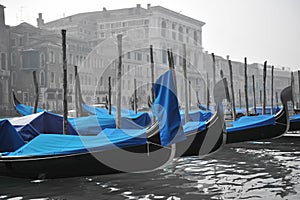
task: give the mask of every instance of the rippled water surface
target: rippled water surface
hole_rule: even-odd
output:
[[[118,174],[102,176],[70,178],[66,179],[44,180],[43,181],[0,177],[0,199],[8,199],[12,200],[25,199],[119,199],[221,199],[300,199],[300,138],[282,138],[266,142],[244,143],[232,145],[227,145],[219,152],[203,159],[195,157],[182,158],[171,164],[166,169],[144,174]]]

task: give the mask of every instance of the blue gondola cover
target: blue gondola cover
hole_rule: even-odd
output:
[[[164,146],[178,142],[186,139],[181,123],[181,119],[179,111],[178,102],[178,98],[177,100],[175,85],[173,79],[172,71],[170,70],[160,76],[154,85],[155,99],[152,106],[152,112],[156,117],[158,121],[160,129],[160,134],[161,144]]]
[[[57,155],[61,155],[79,153],[90,151],[94,151],[105,150],[124,147],[140,145],[146,144],[146,129],[137,130],[117,129],[106,129],[96,136],[80,136],[70,135],[48,134],[42,134],[38,136],[17,150],[13,152],[6,154],[6,156],[36,156]]]
[[[7,119],[4,119],[0,120],[0,153],[14,151],[19,148],[25,144],[25,142],[21,136],[15,129]]]
[[[259,127],[269,125],[275,125],[276,123],[276,121],[274,115],[260,115],[256,116],[243,116],[238,119],[238,120],[228,123],[228,125],[226,129],[227,133],[243,130],[251,128]]]

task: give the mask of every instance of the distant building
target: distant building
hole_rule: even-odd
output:
[[[9,81],[10,75],[9,62],[8,64],[9,58],[9,34],[8,29],[5,23],[4,6],[0,4],[0,111],[1,115],[6,115],[7,112],[10,106],[9,99]]]
[[[149,48],[151,43],[154,49],[155,71],[155,76],[158,77],[168,67],[167,49],[172,49],[174,56],[174,62],[178,75],[179,98],[182,99],[183,93],[182,63],[183,45],[185,42],[187,49],[187,54],[189,78],[194,87],[197,87],[199,76],[193,72],[203,70],[202,53],[202,27],[204,23],[181,14],[159,6],[151,7],[149,3],[146,10],[138,4],[133,8],[129,8],[114,10],[108,10],[104,7],[102,11],[77,14],[47,23],[43,23],[42,15],[39,15],[38,22],[40,28],[58,32],[62,29],[67,29],[67,35],[85,40],[93,50],[91,52],[97,52],[100,57],[101,62],[101,66],[99,70],[92,73],[88,66],[91,61],[88,55],[85,61],[80,64],[80,73],[84,73],[87,77],[92,79],[99,78],[98,89],[106,94],[108,84],[107,83],[108,74],[112,75],[113,85],[115,84],[115,66],[117,63],[117,46],[116,35],[121,33],[123,36],[123,57],[122,104],[127,105],[133,93],[133,80],[137,78],[138,94],[140,98],[140,104],[146,104],[146,98],[150,93],[151,80],[150,71],[150,52]],[[96,88],[83,87],[83,91]],[[95,100],[99,94],[95,93]],[[100,99],[104,99],[102,94]]]
[[[248,100],[249,106],[254,106],[253,84],[252,75],[254,75],[255,88],[256,94],[256,103],[258,106],[262,106],[263,76],[263,64],[255,63],[247,64]],[[233,81],[235,101],[237,106],[242,105],[240,106],[245,107],[245,91],[244,84],[245,86],[244,69],[244,63],[235,61],[231,61],[232,67]],[[276,92],[278,96],[279,105],[280,103],[280,91],[291,84],[291,71],[284,68],[280,68],[274,67],[274,80],[273,84],[274,90],[273,105],[277,104],[276,103]],[[219,56],[215,56],[216,60],[216,80],[221,80],[220,71],[222,70],[225,78],[227,78],[228,83],[230,83],[230,79],[228,59],[229,58],[225,59]],[[212,59],[212,55],[207,52],[204,52],[205,69],[209,76],[209,83],[211,87],[210,89],[212,90],[212,80],[213,72],[212,68],[213,64]],[[266,98],[267,105],[271,105],[271,66],[267,64],[266,89]]]
[[[74,109],[75,102],[74,93],[74,65],[78,66],[82,95],[85,102],[89,104],[103,102],[108,94],[108,77],[111,77],[113,93],[112,100],[115,104],[116,68],[118,63],[117,34],[123,34],[122,51],[122,106],[129,106],[130,99],[134,92],[134,78],[137,82],[137,91],[140,107],[147,104],[147,97],[150,96],[151,86],[150,53],[149,46],[153,45],[154,51],[155,73],[155,79],[168,69],[168,61],[167,50],[170,49],[174,55],[174,64],[176,69],[178,98],[184,107],[184,86],[182,64],[183,66],[183,44],[186,44],[187,54],[187,75],[191,88],[191,105],[196,106],[197,98],[204,104],[206,100],[207,75],[211,92],[213,86],[212,77],[212,58],[208,52],[203,52],[202,39],[202,28],[205,23],[160,6],[152,6],[148,3],[147,8],[143,8],[137,3],[136,7],[113,10],[108,10],[104,8],[100,11],[77,14],[46,23],[43,18],[42,13],[38,13],[37,28],[25,22],[13,27],[6,27],[4,17],[4,7],[0,6],[1,24],[0,52],[1,56],[0,87],[0,99],[2,108],[9,108],[8,98],[10,91],[14,91],[20,100],[29,105],[33,104],[35,96],[32,75],[33,70],[37,72],[40,93],[39,106],[46,109],[60,112],[62,108],[62,63],[61,30],[66,28],[67,32],[68,95],[69,109]],[[253,102],[251,98],[252,87],[251,76],[255,74],[256,82],[257,99],[262,86],[262,64],[249,64],[248,79],[249,102]],[[243,68],[243,63],[232,61],[235,93],[236,99],[238,99],[239,89],[244,95]],[[274,86],[277,93],[288,84],[290,77],[290,71],[276,69],[274,73],[275,79]],[[220,70],[222,69],[225,77],[229,78],[228,60],[216,55],[216,81],[220,80]],[[270,74],[268,69],[268,82]]]

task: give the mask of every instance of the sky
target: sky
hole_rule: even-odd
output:
[[[5,5],[6,24],[13,26],[25,21],[36,26],[36,19],[39,13],[43,13],[43,19],[47,22],[60,18],[78,13],[102,10],[103,6],[108,10],[123,8],[134,7],[139,4],[146,9],[148,2],[153,6],[159,5],[201,21],[205,23],[202,30],[203,36],[203,48],[210,53],[214,53],[225,58],[228,54],[231,60],[243,62],[245,56],[247,59],[248,63],[262,63],[266,60],[269,65],[273,65],[276,67],[287,67],[294,71],[300,69],[300,0],[183,0],[163,0],[93,0],[78,1],[70,0],[52,0],[48,1],[42,0],[0,0],[0,4]]]

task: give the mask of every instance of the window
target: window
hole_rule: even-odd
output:
[[[12,47],[16,46],[16,40],[14,39],[10,39],[10,44]]]
[[[24,92],[23,95],[23,102],[28,103],[29,101],[29,96],[28,92]]]
[[[104,29],[104,24],[101,24],[100,27],[100,29]]]
[[[167,64],[167,51],[166,50],[162,50],[162,62],[163,64]]]
[[[49,61],[50,63],[54,63],[55,62],[55,58],[54,53],[53,51],[50,51],[49,56]]]
[[[12,86],[16,86],[16,84],[17,76],[15,71],[13,71],[11,75],[11,84]]]
[[[149,24],[149,20],[145,20],[144,22],[146,26],[147,25]]]
[[[140,53],[135,53],[135,59],[139,61],[143,60],[142,59],[142,54]]]
[[[5,53],[1,53],[1,69],[6,70],[6,54]]]
[[[69,58],[70,64],[74,64],[73,61],[73,55],[71,54],[70,53]]]
[[[128,71],[126,72],[130,72],[130,65],[126,66],[128,67]]]
[[[101,38],[104,38],[105,37],[105,33],[103,31],[100,35]]]
[[[174,65],[177,65],[177,56],[175,55],[173,55],[173,59]]]
[[[178,35],[179,41],[181,41],[182,43],[183,39],[183,28],[180,26],[178,30],[179,31]]]
[[[69,83],[72,84],[73,82],[73,74],[69,74]]]
[[[166,22],[165,21],[162,21],[161,26],[161,35],[162,37],[166,37],[166,30],[167,32],[166,27],[167,29]]]
[[[46,54],[42,53],[40,55],[40,66],[43,67],[45,66],[45,55]]]
[[[172,39],[175,40],[176,40],[176,33],[175,28],[176,30],[176,26],[173,22],[172,27]]]
[[[19,45],[21,46],[25,45],[23,43],[23,38],[21,36],[19,39]]]
[[[20,63],[20,67],[23,68],[23,56],[21,54],[19,58]]]
[[[189,40],[189,28],[186,28],[186,41],[188,44]]]
[[[16,64],[16,53],[13,52],[11,55],[11,63],[14,67]]]
[[[197,31],[194,31],[194,44],[197,45]]]
[[[127,59],[131,59],[131,53],[129,51],[127,54]]]
[[[44,71],[41,71],[40,74],[40,82],[41,86],[45,86],[45,75]]]
[[[103,77],[100,77],[100,86],[104,85],[103,84]]]
[[[55,73],[53,72],[51,72],[50,81],[52,83],[54,83],[55,79]]]

